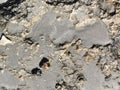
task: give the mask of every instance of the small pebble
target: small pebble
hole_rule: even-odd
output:
[[[26,38],[24,39],[25,43],[27,43],[31,45],[34,43],[31,39],[32,38]]]
[[[39,64],[39,66],[43,68],[48,69],[49,66],[50,68],[50,65],[49,60],[45,57],[43,57]]]
[[[57,89],[61,89],[62,87],[62,85],[58,83],[56,83],[55,88]]]
[[[83,80],[84,82],[85,78],[83,74],[79,74],[77,78],[79,81]]]
[[[33,68],[31,71],[32,74],[36,75],[41,76],[42,72],[39,68],[35,67],[37,68]]]

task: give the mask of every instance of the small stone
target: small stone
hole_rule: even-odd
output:
[[[0,45],[4,45],[3,46],[7,44],[11,44],[12,43],[3,33],[0,38]]]
[[[32,74],[36,75],[41,76],[42,72],[39,68],[35,67],[37,68],[33,68],[31,71]]]
[[[58,83],[56,83],[55,88],[57,89],[61,89],[62,87],[62,85]]]
[[[79,75],[78,73],[77,80],[80,81],[85,81],[86,79],[84,75],[85,74],[80,73]]]
[[[31,45],[34,43],[32,39],[31,41],[31,38],[26,38],[24,39],[25,43],[27,43]]]
[[[109,75],[105,76],[105,81],[109,81],[111,76],[112,76],[110,73]]]
[[[112,16],[116,14],[116,11],[114,6],[110,6],[112,7],[109,9],[109,15]]]
[[[49,68],[47,67],[51,67],[50,66],[49,60],[45,57],[43,57],[39,64],[39,66],[44,68],[47,69]]]

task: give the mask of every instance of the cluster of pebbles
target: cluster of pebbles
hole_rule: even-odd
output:
[[[120,90],[120,0],[0,0],[0,90]]]

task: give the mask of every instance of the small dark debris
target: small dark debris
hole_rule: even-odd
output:
[[[3,70],[3,68],[0,68],[0,70]]]
[[[31,71],[32,74],[41,75],[42,73],[42,72],[39,68],[35,67],[37,68],[33,68]]]
[[[82,79],[83,81],[86,80],[84,75],[82,73],[77,76],[77,80],[81,81]]]
[[[31,38],[26,38],[25,37],[24,42],[29,44],[32,45],[34,43],[32,39],[31,41]]]
[[[71,56],[71,52],[70,51],[66,51],[65,54],[69,56],[70,54]]]
[[[57,89],[61,89],[62,87],[62,85],[58,83],[56,83],[55,88]]]
[[[46,64],[49,66],[47,67],[50,67],[50,63]]]
[[[50,67],[50,65],[49,60],[45,57],[43,57],[39,64],[40,67],[44,67],[45,68]]]
[[[110,74],[106,76],[105,79],[107,81],[111,79],[109,78],[113,75]]]
[[[116,13],[117,12],[113,12],[108,14],[111,16],[114,16]]]

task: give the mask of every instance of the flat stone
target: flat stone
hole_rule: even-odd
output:
[[[110,40],[108,32],[109,30],[107,27],[102,21],[98,20],[91,20],[90,22],[86,24],[82,27],[80,27],[80,29],[76,31],[76,32],[82,41],[82,44],[86,47],[92,47],[94,45],[106,45],[112,42],[110,41],[112,40]]]
[[[91,64],[85,66],[83,71],[86,79],[86,83],[85,81],[84,86],[81,90],[105,90],[103,89],[104,81],[104,76],[101,71],[96,65],[96,64],[95,60],[94,62],[89,63]]]
[[[4,70],[6,71],[0,72],[0,85],[1,87],[5,87],[7,90],[16,89],[18,88],[19,81],[18,78],[17,78],[8,71]]]
[[[10,34],[15,34],[20,33],[24,30],[24,26],[20,25],[19,25],[16,23],[14,23],[10,22],[9,24],[8,22],[7,29]]]
[[[8,46],[8,49],[6,51],[7,58],[6,59],[6,63],[9,67],[14,68],[18,68],[19,66],[18,61],[19,57],[18,59],[16,48],[14,44],[14,46],[12,45]]]

